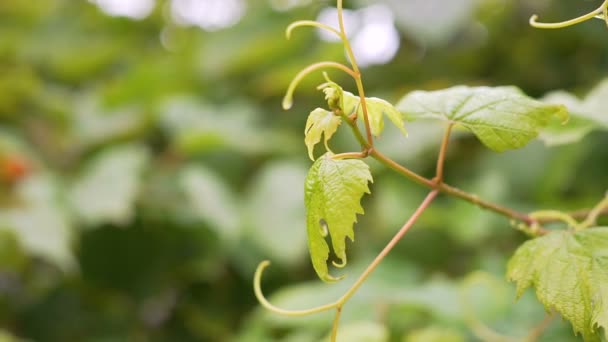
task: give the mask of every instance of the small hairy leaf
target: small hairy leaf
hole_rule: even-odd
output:
[[[331,151],[327,143],[336,131],[341,122],[341,118],[328,111],[321,108],[317,108],[311,112],[307,120],[305,131],[305,143],[307,147],[309,156],[311,160],[314,160],[313,151],[316,144],[320,142],[322,134],[324,137],[324,143],[327,150]]]
[[[382,99],[374,97],[366,97],[366,101],[371,131],[374,136],[379,136],[382,132],[384,128],[384,116],[386,115],[401,131],[405,135],[407,135],[404,124],[405,119],[402,113],[397,110],[392,104]],[[323,84],[319,87],[324,93],[330,109],[340,108],[346,115],[357,113],[358,117],[363,117],[363,110],[360,104],[360,97],[343,90],[340,86],[333,82],[328,80],[328,82]]]
[[[379,136],[382,132],[384,128],[384,115],[386,115],[393,123],[396,127],[400,129],[403,134],[407,135],[404,124],[404,115],[396,109],[391,103],[379,98],[371,97],[366,99],[366,101],[372,134],[375,136]],[[358,116],[363,117],[363,112],[361,106],[358,107]]]
[[[398,103],[397,108],[411,119],[422,118],[431,118],[449,121],[463,126],[474,133],[485,145],[493,150],[500,152],[510,149],[521,148],[538,135],[541,128],[547,125],[552,117],[556,116],[563,121],[567,120],[567,111],[564,106],[547,104],[528,97],[515,87],[474,87],[458,86],[438,91],[415,91],[408,94]]]
[[[539,300],[549,310],[554,310],[560,313],[563,317],[571,322],[576,333],[581,333],[585,341],[599,341],[599,328],[608,329],[608,227],[588,229],[575,233],[560,231],[527,242],[519,248],[509,262],[507,275],[510,280],[516,282],[518,296],[521,296],[526,288],[534,286]]]
[[[342,279],[329,276],[327,262],[330,250],[325,237],[330,236],[334,253],[342,262],[335,266],[344,266],[347,261],[345,250],[345,240],[347,236],[354,242],[353,224],[357,221],[356,215],[365,213],[359,202],[363,195],[370,192],[367,182],[372,182],[372,177],[368,165],[360,160],[333,160],[330,153],[326,153],[313,164],[307,176],[305,183],[305,202],[307,213],[307,223],[308,245],[313,266],[318,275],[323,281],[330,282]]]

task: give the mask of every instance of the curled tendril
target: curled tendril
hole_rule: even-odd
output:
[[[530,19],[530,25],[537,28],[552,29],[557,29],[575,25],[593,18],[596,18],[604,20],[608,26],[608,0],[606,0],[595,10],[579,17],[570,20],[554,23],[543,23],[537,21],[538,15],[533,15]]]
[[[603,200],[598,203],[589,213],[587,217],[581,224],[577,226],[578,230],[588,228],[596,224],[598,218],[604,210],[608,209],[608,191]]]
[[[576,229],[580,224],[570,215],[564,212],[559,211],[555,210],[542,210],[540,211],[536,211],[529,214],[529,218],[530,217],[535,220],[540,220],[549,219],[554,220],[561,221],[567,224],[571,228]]]
[[[302,20],[291,23],[287,28],[286,31],[286,36],[288,40],[291,38],[292,31],[296,28],[305,26],[314,27],[328,31],[335,34],[342,39],[342,34],[337,30],[330,26],[316,21],[306,20]]]
[[[258,265],[254,277],[254,291],[256,297],[263,307],[275,313],[287,316],[297,317],[301,316],[305,316],[330,310],[341,306],[342,304],[341,300],[340,300],[327,304],[309,309],[301,310],[287,310],[275,306],[268,301],[261,290],[261,281],[264,270],[271,264],[267,259]]]
[[[297,86],[302,80],[306,76],[319,69],[326,68],[333,68],[341,70],[345,72],[355,79],[358,75],[352,69],[345,65],[337,62],[327,61],[315,63],[305,68],[298,73],[291,82],[284,98],[282,104],[283,109],[287,110],[291,108],[293,104],[293,94]]]

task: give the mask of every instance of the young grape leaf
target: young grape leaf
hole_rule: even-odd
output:
[[[374,97],[366,97],[366,102],[371,131],[374,136],[379,136],[382,132],[384,128],[384,116],[386,115],[401,131],[404,135],[408,135],[404,124],[405,118],[392,104],[382,99]],[[356,112],[358,117],[363,118],[363,109],[360,104],[360,97],[344,90],[336,83],[329,81],[318,87],[324,92],[330,109],[340,108],[347,116]]]
[[[567,120],[568,114],[565,106],[546,104],[528,97],[515,87],[476,87],[458,86],[438,91],[415,91],[408,94],[398,103],[397,108],[411,119],[422,118],[433,118],[452,122],[463,126],[474,133],[488,148],[499,152],[522,147],[538,135],[541,128],[547,125],[552,117],[556,116],[563,121]]]
[[[585,99],[581,100],[577,97],[565,91],[556,91],[549,93],[540,100],[550,104],[561,104],[566,106],[569,110],[571,114],[571,118],[566,125],[553,121],[546,128],[541,131],[540,137],[546,144],[550,146],[566,144],[578,142],[593,130],[608,130],[608,115],[606,115],[605,109],[608,104],[608,80],[605,80],[592,90]]]
[[[365,213],[359,202],[365,193],[370,193],[368,183],[373,181],[368,165],[360,160],[334,160],[329,152],[315,161],[309,172],[305,182],[305,204],[307,212],[307,223],[308,245],[314,269],[322,280],[328,282],[333,282],[341,279],[329,275],[327,263],[330,249],[325,239],[329,233],[335,256],[341,260],[341,264],[333,264],[337,266],[344,266],[347,261],[345,250],[345,238],[349,237],[354,242],[353,224],[357,221],[356,215]]]
[[[510,280],[516,282],[518,296],[521,296],[526,288],[534,285],[539,301],[549,310],[555,310],[572,323],[575,333],[581,333],[585,341],[600,341],[598,328],[608,329],[608,227],[586,229],[575,234],[566,231],[554,232],[527,242],[519,248],[509,262],[507,275]]]
[[[341,122],[341,118],[328,111],[321,108],[317,108],[311,112],[307,120],[305,130],[305,141],[310,159],[314,161],[313,151],[316,144],[320,142],[322,134],[324,137],[324,143],[327,150],[331,151],[327,144],[328,142],[336,131]]]

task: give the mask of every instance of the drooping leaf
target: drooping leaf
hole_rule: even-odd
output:
[[[404,135],[408,135],[404,124],[404,116],[390,103],[382,99],[375,97],[366,97],[366,102],[371,131],[374,136],[379,136],[382,132],[384,128],[384,116],[386,115]],[[360,97],[342,89],[339,85],[329,80],[319,87],[324,93],[330,109],[340,108],[346,115],[350,115],[356,112],[359,118],[363,118],[363,109],[360,103]]]
[[[415,91],[408,94],[398,103],[397,108],[411,119],[424,118],[438,119],[459,124],[471,131],[488,147],[499,152],[523,147],[531,140],[538,136],[540,129],[548,124],[551,118],[556,116],[563,121],[567,119],[567,111],[564,106],[546,104],[528,97],[515,87],[476,87],[458,86],[442,90],[434,91]]]
[[[370,193],[368,182],[372,182],[372,177],[368,166],[362,160],[333,160],[328,152],[315,162],[308,173],[305,184],[305,202],[307,213],[307,229],[309,250],[314,268],[320,278],[328,283],[341,279],[330,276],[327,265],[330,249],[325,239],[330,236],[334,253],[341,261],[341,266],[346,265],[345,240],[346,236],[353,241],[354,237],[353,225],[356,221],[356,215],[365,213],[359,202],[364,193]]]
[[[541,132],[540,137],[548,146],[560,145],[578,142],[593,130],[608,130],[608,115],[605,110],[608,105],[608,79],[596,86],[582,101],[576,96],[565,91],[555,91],[547,94],[541,101],[551,104],[561,104],[567,107],[571,115],[570,120],[565,124],[559,122],[553,121],[544,129]]]
[[[516,282],[518,295],[521,296],[526,288],[533,286],[540,301],[548,310],[554,310],[558,312],[566,319],[570,321],[576,333],[581,333],[585,341],[600,341],[599,328],[608,329],[608,227],[586,229],[577,233],[563,232],[555,232],[527,242],[520,247],[509,262],[507,275],[510,280]]]
[[[328,142],[336,131],[341,122],[341,118],[328,111],[321,108],[317,108],[311,112],[307,120],[305,130],[305,143],[307,147],[309,156],[311,160],[314,160],[313,151],[316,144],[320,142],[322,134],[324,137],[324,143],[327,150],[331,151],[327,144]]]

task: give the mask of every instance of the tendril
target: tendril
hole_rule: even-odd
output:
[[[601,213],[608,208],[608,191],[603,200],[598,203],[589,213],[585,220],[579,224],[576,228],[579,230],[591,227],[597,223],[597,220]]]
[[[257,268],[254,277],[254,289],[255,295],[261,305],[270,311],[282,315],[296,317],[301,316],[305,316],[330,310],[341,305],[341,301],[337,301],[327,304],[309,309],[301,310],[286,310],[273,305],[265,297],[261,289],[261,281],[264,270],[271,264],[269,260],[265,260],[260,263]]]
[[[570,20],[554,23],[545,23],[537,21],[538,17],[536,14],[531,17],[529,22],[531,26],[538,28],[551,29],[557,29],[575,25],[593,18],[604,19],[608,26],[608,0],[606,0],[595,10],[579,17]]]
[[[535,220],[545,220],[549,219],[552,220],[561,221],[567,224],[571,228],[575,228],[579,226],[579,223],[570,215],[564,212],[559,211],[555,210],[542,210],[540,211],[536,211],[529,214],[529,218],[530,217]]]
[[[289,41],[292,33],[295,28],[308,26],[309,27],[316,27],[328,31],[337,35],[342,38],[341,33],[337,30],[330,26],[316,21],[308,20],[302,20],[291,23],[287,28],[286,31],[286,36]]]
[[[315,71],[319,69],[326,68],[333,68],[341,70],[345,72],[351,76],[351,77],[356,78],[356,73],[351,69],[345,65],[337,62],[326,61],[324,62],[320,62],[310,65],[298,73],[291,82],[284,98],[282,104],[283,109],[287,110],[291,108],[293,104],[293,94],[296,88],[303,78]]]

